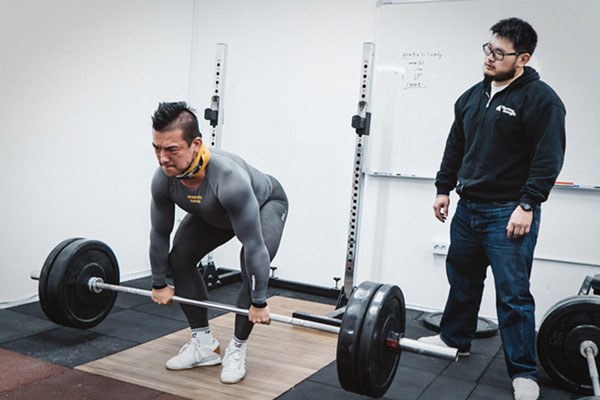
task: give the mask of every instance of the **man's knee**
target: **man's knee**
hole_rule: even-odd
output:
[[[244,309],[248,309],[250,306],[252,302],[250,293],[249,288],[241,288],[240,291],[236,300],[236,307]]]
[[[197,266],[197,262],[194,256],[184,251],[180,251],[178,248],[174,247],[170,253],[168,259],[168,263],[169,267],[172,271],[174,275],[175,274],[188,270],[194,270]]]

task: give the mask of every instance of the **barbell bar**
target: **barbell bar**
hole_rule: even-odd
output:
[[[399,337],[393,333],[386,337],[386,346],[391,350],[399,349],[410,352],[432,357],[454,361],[458,360],[458,350],[453,348],[448,348],[421,342],[416,340],[403,337]],[[88,281],[87,286],[90,291],[98,294],[105,290],[142,296],[152,298],[152,291],[126,286],[105,283],[101,277],[91,277]],[[271,313],[270,316],[271,321],[335,334],[339,335],[340,331],[339,327],[307,320]],[[196,300],[178,296],[173,296],[172,301],[183,304],[222,311],[231,312],[248,317],[249,312],[248,310],[217,302]],[[34,280],[40,280],[39,275],[32,273],[30,278]]]
[[[96,293],[100,293],[105,290],[120,292],[152,298],[152,292],[147,290],[119,285],[108,284],[103,282],[102,278],[92,277],[88,283],[88,288]],[[221,303],[209,301],[203,301],[190,299],[178,296],[173,296],[172,301],[193,306],[235,313],[241,315],[248,316],[248,310]],[[319,323],[271,313],[269,318],[273,321],[332,333],[339,333],[339,328],[337,327]]]
[[[580,345],[580,352],[582,356],[586,358],[591,381],[592,385],[592,390],[595,396],[600,396],[600,384],[598,371],[597,366],[595,362],[595,357],[598,356],[598,348],[595,342],[588,340],[584,340]]]
[[[424,355],[454,361],[458,360],[458,350],[425,343],[404,337],[405,323],[405,304],[401,289],[397,286],[366,281],[356,287],[349,299],[339,327],[271,313],[271,321],[337,334],[336,358],[338,377],[343,389],[373,397],[382,397],[393,381],[402,350]],[[39,274],[32,273],[31,278],[38,281],[40,304],[47,317],[56,324],[84,329],[90,328],[98,324],[110,313],[119,292],[148,297],[153,296],[151,291],[120,285],[118,263],[112,250],[104,242],[80,238],[71,238],[60,243],[50,252]],[[248,310],[216,302],[197,300],[174,296],[172,301],[184,304],[234,313],[247,316]]]

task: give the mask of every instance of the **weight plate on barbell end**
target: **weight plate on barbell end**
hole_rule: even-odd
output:
[[[358,361],[358,354],[363,321],[372,297],[383,284],[367,281],[365,281],[355,288],[347,302],[340,328],[337,344],[336,359],[338,379],[342,388],[355,393],[364,394],[359,384],[358,373],[357,369],[361,368]]]
[[[564,388],[571,391],[584,394],[592,394],[593,390],[587,360],[581,355],[579,347],[582,340],[590,340],[594,342],[600,347],[600,297],[588,295],[578,295],[569,297],[557,303],[546,313],[539,330],[537,338],[537,351],[540,362],[544,369],[555,382]],[[600,354],[595,357],[596,364],[600,364]]]
[[[399,347],[395,350],[389,349],[386,342],[389,334],[393,331],[403,338],[405,330],[405,303],[403,293],[398,286],[384,284],[377,291],[371,300],[362,325],[360,340],[358,361],[361,367],[358,376],[363,393],[372,397],[380,397],[384,395],[390,386],[395,376],[402,351]]]
[[[119,284],[119,270],[116,258],[109,246],[97,240],[79,239],[69,243],[61,250],[49,264],[47,273],[40,276],[40,285],[44,285],[46,294],[44,301],[40,300],[43,310],[50,320],[60,325],[69,326],[82,329],[87,329],[97,325],[108,315],[116,300],[117,292],[111,291],[103,291],[98,294],[89,290],[88,285],[89,278],[96,276],[102,278],[106,283]]]
[[[583,361],[587,363],[587,359],[582,353],[581,344],[585,341],[590,341],[596,344],[596,348],[600,348],[600,326],[582,324],[572,329],[567,335],[565,342],[565,352],[572,364],[577,364]]]
[[[54,247],[47,257],[43,264],[38,280],[38,290],[39,302],[43,310],[47,316],[51,319],[49,315],[45,306],[48,302],[46,292],[47,294],[47,287],[48,276],[52,268],[53,263],[58,255],[66,246],[75,241],[82,238],[69,238],[64,240]]]

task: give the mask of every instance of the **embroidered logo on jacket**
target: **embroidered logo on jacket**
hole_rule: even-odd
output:
[[[516,112],[512,109],[503,105],[500,105],[496,107],[496,111],[498,112],[502,112],[510,116],[514,117],[516,116]]]

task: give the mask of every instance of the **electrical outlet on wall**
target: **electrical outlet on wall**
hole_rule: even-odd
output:
[[[440,255],[447,255],[449,244],[444,242],[434,242],[433,245],[433,254]]]

